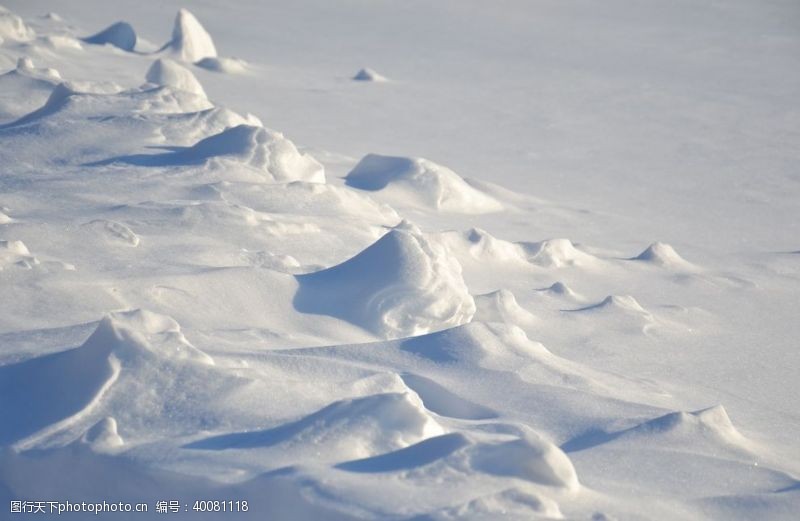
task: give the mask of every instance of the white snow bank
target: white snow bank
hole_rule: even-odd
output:
[[[358,71],[353,77],[352,79],[357,81],[370,82],[385,82],[389,79],[370,68],[363,68]]]
[[[300,284],[294,303],[298,310],[304,312],[331,315],[351,322],[367,329],[382,337],[392,338],[422,334],[468,322],[475,311],[475,304],[464,282],[459,262],[448,255],[445,249],[426,238],[416,226],[403,222],[356,256],[332,268],[298,277]]]
[[[410,203],[442,211],[473,214],[495,212],[503,209],[502,204],[490,196],[472,187],[463,179],[450,169],[423,158],[397,157],[369,154],[362,159],[346,177],[346,183],[350,186],[364,190],[379,191],[401,203]]]
[[[115,23],[94,35],[83,39],[87,43],[100,45],[109,44],[126,51],[133,51],[137,42],[137,35],[132,25],[123,21]]]
[[[183,8],[178,11],[175,19],[171,41],[166,44],[164,48],[168,49],[176,58],[186,62],[194,63],[204,58],[217,56],[216,48],[210,35],[191,12]]]
[[[26,24],[21,18],[4,7],[0,6],[0,44],[4,40],[9,40],[26,41],[35,38],[35,31]]]
[[[146,80],[151,83],[163,86],[168,86],[194,94],[201,97],[206,98],[206,94],[202,86],[191,71],[175,62],[171,60],[160,58],[153,63],[146,73]]]

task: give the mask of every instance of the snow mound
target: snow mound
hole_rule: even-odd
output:
[[[477,310],[473,318],[474,321],[489,322],[498,322],[522,326],[529,325],[536,322],[537,318],[531,313],[520,306],[516,300],[514,294],[507,290],[502,289],[491,293],[476,296],[475,299]]]
[[[15,69],[0,75],[0,121],[7,121],[16,119],[37,109],[45,103],[59,80],[48,74],[46,70],[34,68],[32,61],[28,58],[20,58]],[[25,96],[21,99],[16,93],[25,91]]]
[[[472,464],[475,468],[491,474],[514,477],[540,484],[572,490],[576,490],[580,487],[574,466],[568,456],[557,446],[535,435],[531,435],[516,440],[495,444],[487,444],[480,446],[479,450],[472,456]]]
[[[649,315],[648,311],[640,305],[638,301],[633,296],[625,295],[620,296],[616,295],[610,295],[605,298],[599,303],[582,309],[582,311],[616,311],[633,314],[644,314]]]
[[[95,332],[87,341],[82,348],[91,350],[104,356],[112,354],[121,359],[144,355],[206,365],[215,365],[212,358],[192,345],[184,336],[178,323],[171,317],[140,309],[130,311],[114,312],[103,319]]]
[[[545,267],[557,268],[571,266],[582,267],[586,267],[594,265],[598,262],[597,258],[576,248],[570,240],[561,238],[545,240],[537,243],[526,244],[525,248],[528,252],[528,258],[529,262]]]
[[[48,35],[41,38],[39,40],[52,49],[69,49],[82,50],[83,48],[79,40],[71,36],[65,35]]]
[[[0,240],[0,271],[12,266],[30,269],[34,266],[40,264],[40,261],[32,255],[24,243],[18,240]]]
[[[163,86],[168,86],[194,94],[201,97],[206,98],[205,92],[202,86],[191,71],[171,60],[160,58],[153,63],[146,73],[146,80],[150,83]]]
[[[4,40],[28,41],[35,37],[35,31],[26,24],[21,18],[4,7],[0,6],[0,44]]]
[[[61,79],[60,73],[56,70],[52,68],[37,68],[30,57],[20,57],[17,62],[16,71],[22,74],[33,77],[45,80],[56,81]]]
[[[483,420],[497,418],[498,414],[492,409],[471,401],[453,392],[431,379],[415,374],[406,373],[400,376],[405,384],[419,395],[427,409],[445,417],[470,420]]]
[[[444,248],[427,239],[416,226],[403,222],[359,254],[343,263],[319,272],[298,276],[300,285],[294,301],[295,307],[302,312],[331,315],[361,326],[383,337],[392,338],[422,334],[462,324],[470,320],[475,311],[475,304],[464,282],[459,262],[448,255]]]
[[[304,181],[324,184],[325,178],[323,166],[309,155],[298,151],[295,145],[278,132],[255,126],[242,124],[228,129],[200,141],[186,151],[176,153],[176,158],[199,163],[215,157],[229,157],[267,173],[275,182]]]
[[[386,192],[388,196],[400,202],[416,204],[442,211],[473,214],[495,212],[503,209],[502,204],[490,196],[472,187],[462,178],[450,169],[423,158],[397,157],[368,154],[346,176],[346,184],[362,190]]]
[[[174,24],[172,38],[165,46],[176,58],[186,62],[194,63],[204,58],[217,56],[217,51],[210,35],[191,12],[183,8],[177,12]]]
[[[240,124],[203,139],[189,147],[175,147],[174,151],[158,154],[138,154],[117,157],[93,163],[99,165],[120,162],[142,166],[175,166],[186,165],[219,164],[226,168],[233,166],[247,166],[259,172],[274,182],[281,183],[296,181],[305,181],[311,183],[325,183],[324,167],[308,154],[299,152],[294,144],[280,133],[259,126]]]
[[[68,106],[71,97],[78,94],[68,83],[62,82],[54,87],[43,106],[33,111],[6,125],[7,126],[14,126],[26,124],[33,121],[50,116],[64,109]]]
[[[237,58],[215,57],[206,57],[194,63],[195,65],[204,69],[215,72],[234,74],[245,72],[248,64],[243,60]]]
[[[30,255],[29,251],[25,244],[21,241],[17,240],[7,241],[9,240],[0,240],[0,251],[10,254],[19,255]]]
[[[267,430],[228,434],[197,441],[186,447],[197,449],[250,449],[284,444],[319,447],[325,447],[324,453],[333,455],[336,459],[361,458],[406,447],[427,438],[443,434],[443,428],[428,414],[417,394],[410,392],[386,393],[338,401],[302,418]]]
[[[154,369],[169,364],[181,367],[184,372],[194,367],[207,367],[215,365],[213,359],[190,344],[183,335],[178,324],[170,317],[142,310],[111,313],[101,320],[94,332],[80,347],[10,365],[0,366],[0,416],[17,418],[10,428],[0,430],[0,443],[19,441],[41,430],[39,437],[69,427],[97,408],[101,400],[119,379],[123,368],[132,372],[132,378],[143,385],[155,385],[150,379]],[[153,397],[127,395],[120,398],[126,405],[132,407],[137,400],[152,399]]]
[[[437,234],[436,238],[441,242],[455,255],[462,261],[471,260],[477,261],[482,265],[487,262],[502,263],[528,263],[525,252],[521,246],[495,237],[488,232],[479,228],[473,228],[464,232],[454,231],[448,231]]]
[[[137,35],[132,25],[123,21],[115,23],[103,30],[92,36],[84,38],[83,41],[87,43],[101,45],[109,44],[126,51],[133,51],[137,42]]]
[[[671,245],[660,242],[653,242],[650,246],[637,256],[632,259],[633,260],[648,262],[652,264],[667,268],[688,268],[692,266],[689,262],[683,259],[674,249]]]
[[[372,69],[368,68],[361,68],[352,78],[353,80],[367,82],[385,82],[389,80]]]
[[[94,425],[82,436],[81,441],[89,445],[95,452],[109,452],[123,446],[124,442],[122,438],[118,433],[117,422],[113,417],[105,417]]]
[[[678,440],[687,438],[704,439],[716,443],[720,443],[741,448],[747,448],[751,447],[751,442],[736,429],[722,404],[693,412],[677,411],[645,422],[619,434],[619,438],[644,437],[650,437],[657,435]]]
[[[575,301],[581,300],[584,298],[577,293],[571,288],[566,284],[560,281],[556,281],[550,286],[539,291],[545,292],[548,294],[559,297],[564,298]]]
[[[537,519],[562,519],[563,515],[557,502],[550,498],[530,490],[522,490],[518,488],[510,488],[500,492],[478,497],[464,504],[444,509],[434,514],[431,519],[442,520],[461,519],[487,520],[500,518],[514,520]]]

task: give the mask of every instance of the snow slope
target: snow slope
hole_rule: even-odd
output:
[[[800,288],[797,90],[799,86],[797,8],[790,2],[525,1],[479,2],[178,2],[6,0],[0,20],[0,501],[147,502],[150,513],[108,513],[118,519],[156,519],[156,501],[180,501],[174,519],[218,519],[221,514],[193,512],[194,500],[248,501],[240,519],[521,519],[795,519],[800,506],[800,420],[796,310]]]

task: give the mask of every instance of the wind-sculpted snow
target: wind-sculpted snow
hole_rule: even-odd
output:
[[[137,36],[133,27],[127,22],[120,21],[115,23],[103,30],[91,36],[84,38],[85,43],[101,45],[109,44],[126,51],[134,51],[137,41]]]
[[[208,57],[215,58],[217,54],[216,48],[211,37],[193,14],[186,9],[182,8],[178,12],[175,18],[171,40],[164,47],[179,60],[192,63]]]
[[[0,124],[8,122],[40,107],[47,99],[55,87],[60,82],[58,77],[48,70],[34,67],[32,60],[24,58],[19,58],[16,69],[0,74]],[[26,93],[25,99],[20,100],[17,93],[22,91]]]
[[[388,81],[388,79],[374,70],[369,68],[363,68],[358,71],[353,77],[352,79],[356,81],[371,82],[384,82]]]
[[[35,36],[35,31],[26,24],[24,20],[4,7],[0,6],[0,45],[5,40],[13,40],[24,41],[33,39]]]
[[[300,285],[294,301],[297,309],[304,312],[332,315],[361,326],[384,338],[392,338],[416,335],[461,324],[470,320],[475,311],[475,305],[461,277],[461,268],[456,260],[448,256],[445,250],[426,238],[416,226],[404,223],[393,229],[372,245],[351,259],[329,269],[297,277]]]
[[[190,71],[184,67],[168,59],[157,59],[147,72],[146,77],[147,81],[156,85],[167,86],[180,90],[186,91],[201,97],[207,97],[200,83]]]
[[[40,2],[14,2],[18,14],[0,8],[0,503],[34,499],[104,502],[178,500],[189,507],[166,518],[220,518],[191,511],[194,498],[249,501],[249,511],[228,513],[234,518],[303,520],[764,519],[795,520],[800,503],[796,399],[798,259],[791,221],[800,198],[785,165],[796,164],[791,93],[797,77],[787,58],[797,38],[788,28],[788,9],[771,0],[743,5],[682,5],[536,5],[509,1],[501,9],[470,1],[408,7],[397,3],[198,3],[179,11],[167,39],[173,8],[145,1],[134,12],[118,1],[84,0],[39,17]],[[162,518],[153,513],[108,515],[125,520]],[[242,59],[218,56],[217,47],[238,52]],[[454,170],[418,156],[445,158]]]
[[[503,207],[500,202],[472,187],[454,172],[443,166],[423,158],[394,157],[371,154],[364,157],[346,177],[347,184],[359,189],[384,193],[390,201],[402,201],[406,204],[413,203],[435,210],[473,214],[501,211]]]

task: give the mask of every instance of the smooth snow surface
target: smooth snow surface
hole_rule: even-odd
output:
[[[799,7],[791,1],[530,0],[435,2],[291,1],[181,2],[5,0],[0,26],[0,518],[323,520],[796,520],[800,511],[800,319],[800,177],[800,59]],[[146,502],[149,513],[15,514],[9,509],[17,501]],[[247,512],[194,512],[197,500],[247,501]],[[158,501],[179,501],[177,513],[156,513]]]

